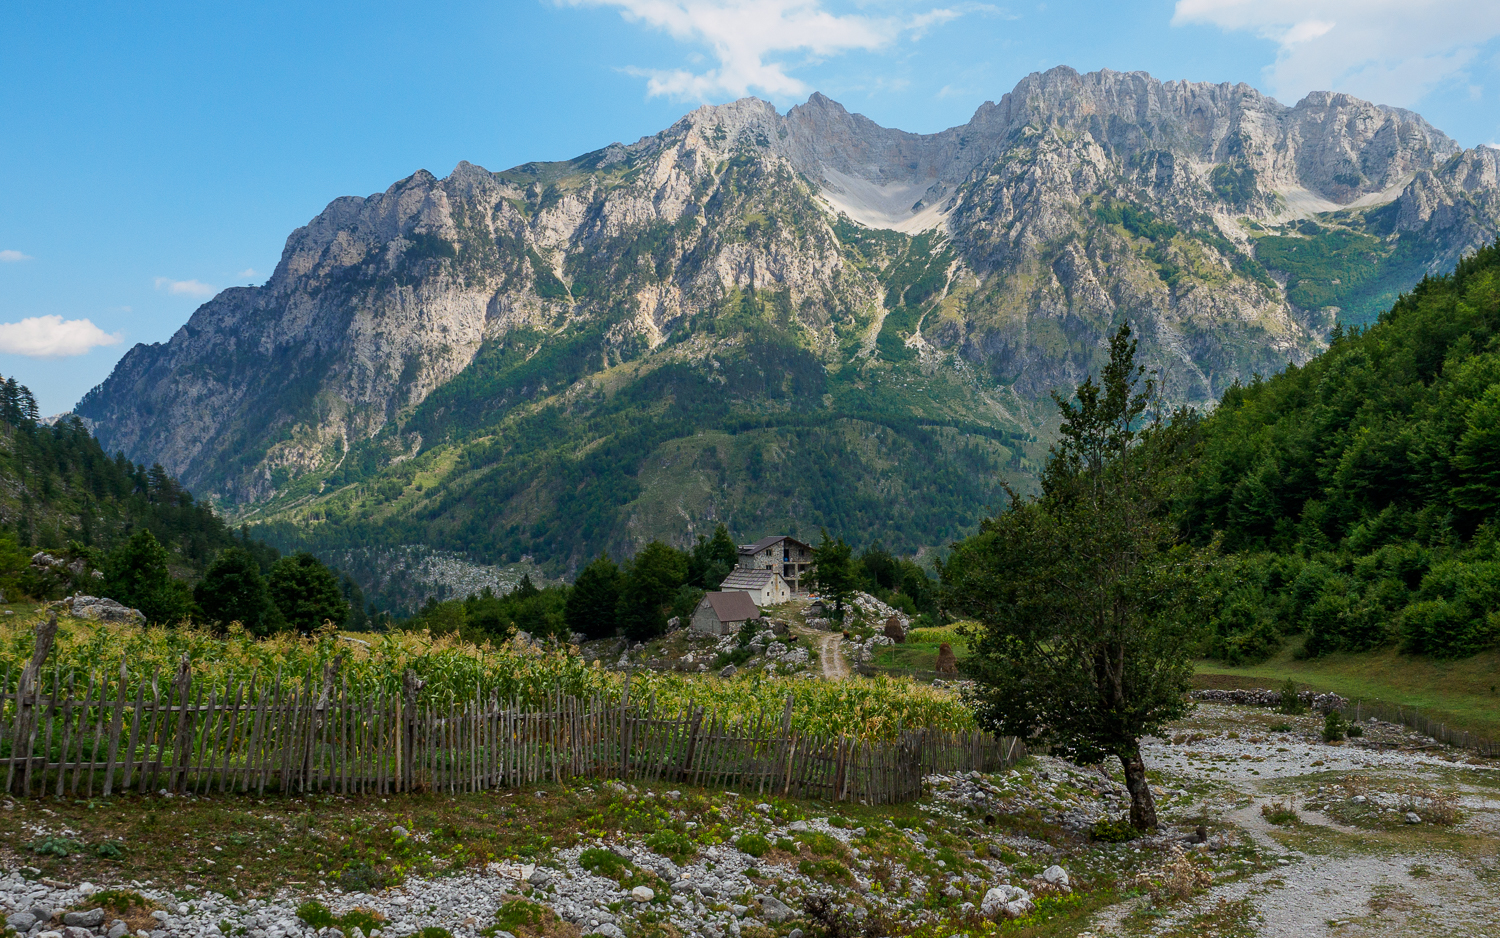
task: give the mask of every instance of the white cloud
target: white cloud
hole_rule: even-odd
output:
[[[805,95],[810,88],[786,71],[794,65],[778,58],[789,54],[818,58],[855,50],[875,50],[889,45],[906,32],[918,38],[927,30],[961,15],[967,6],[931,9],[913,17],[835,14],[824,9],[822,0],[557,0],[568,5],[618,7],[625,18],[663,32],[681,42],[707,46],[718,66],[704,71],[627,68],[626,73],[647,79],[648,95],[704,100],[726,95],[739,98],[754,91],[776,97]]]
[[[1466,67],[1484,45],[1500,36],[1500,4],[1492,0],[1177,0],[1172,25],[1199,24],[1216,26],[1227,31],[1247,31],[1272,41],[1279,46],[1275,62],[1266,68],[1269,92],[1288,104],[1315,90],[1338,90],[1386,105],[1411,106],[1439,85],[1463,79]]]
[[[65,320],[58,314],[27,318],[15,323],[0,323],[0,352],[40,358],[56,358],[81,355],[95,347],[118,344],[124,338],[119,334],[108,334],[87,319]]]
[[[257,271],[252,268],[248,268],[238,273],[238,278],[251,278],[257,276]]]
[[[32,257],[16,250],[7,249],[5,250],[0,250],[0,262],[11,263],[34,259]]]
[[[187,280],[179,281],[164,277],[157,277],[154,282],[157,289],[165,291],[173,295],[183,295],[198,298],[207,298],[218,292],[216,287],[194,280]]]

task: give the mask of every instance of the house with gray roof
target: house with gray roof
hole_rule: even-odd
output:
[[[769,569],[744,569],[736,568],[720,585],[720,591],[739,591],[749,593],[754,601],[762,607],[788,602],[793,598],[792,590],[777,570]]]
[[[811,587],[807,579],[813,567],[812,549],[809,545],[788,536],[771,536],[749,545],[740,545],[735,573],[770,570],[778,574],[790,590],[793,597],[806,595]]]

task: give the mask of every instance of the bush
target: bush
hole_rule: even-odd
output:
[[[498,929],[514,933],[525,927],[533,927],[541,923],[545,915],[545,908],[535,903],[520,898],[504,903],[496,913],[495,923]]]
[[[603,848],[590,848],[581,853],[578,860],[580,867],[594,875],[619,881],[631,870],[632,864],[611,850]]]
[[[1129,824],[1128,819],[1120,819],[1101,819],[1095,822],[1089,829],[1090,839],[1096,842],[1113,843],[1124,843],[1136,839],[1143,833]]]
[[[821,856],[828,856],[837,853],[840,845],[837,839],[829,835],[814,831],[801,834],[798,839],[805,844],[815,854]]]
[[[741,835],[736,842],[738,849],[750,856],[757,858],[763,857],[770,849],[771,845],[767,838],[760,834],[753,833]]]
[[[1300,819],[1295,810],[1284,802],[1278,801],[1273,803],[1263,804],[1261,808],[1261,815],[1270,823],[1276,825],[1284,825],[1297,823]]]
[[[1326,715],[1322,732],[1322,736],[1326,744],[1344,740],[1348,726],[1348,722],[1338,710],[1330,710]]]
[[[1289,715],[1300,715],[1306,713],[1306,708],[1301,699],[1295,683],[1292,679],[1288,678],[1283,685],[1280,694],[1280,702],[1278,708],[1278,712]]]
[[[1348,737],[1353,738],[1363,737],[1363,727],[1356,723],[1352,723],[1348,726],[1347,733]]]
[[[45,856],[53,856],[59,858],[65,858],[71,855],[83,852],[86,848],[82,842],[68,838],[56,837],[47,837],[32,842],[28,848],[34,853]]]
[[[644,844],[652,851],[670,859],[678,865],[685,863],[695,855],[697,848],[693,840],[683,833],[670,829],[663,829],[647,838]]]
[[[314,900],[309,900],[297,908],[296,915],[311,928],[319,930],[333,926],[337,920],[331,911],[321,902]]]
[[[342,872],[339,878],[339,886],[346,892],[370,893],[385,888],[388,884],[388,877],[379,870],[369,864],[361,862],[351,865]]]

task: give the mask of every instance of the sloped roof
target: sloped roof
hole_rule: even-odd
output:
[[[763,569],[747,570],[736,568],[725,578],[720,587],[721,590],[760,590],[770,583],[773,577],[779,577],[779,573],[771,569]]]
[[[760,610],[748,593],[741,591],[729,591],[727,592],[709,592],[706,597],[720,622],[739,622],[760,617]]]
[[[757,553],[784,540],[789,540],[798,545],[805,548],[809,545],[788,536],[769,536],[751,545],[739,545],[738,552],[744,554],[752,554]]]

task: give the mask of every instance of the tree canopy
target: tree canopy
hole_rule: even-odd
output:
[[[1398,645],[1408,652],[1447,657],[1470,655],[1500,643],[1500,384],[1500,250],[1500,243],[1461,261],[1451,275],[1427,278],[1366,330],[1335,330],[1328,350],[1304,366],[1230,390],[1202,428],[1203,448],[1182,502],[1184,532],[1199,545],[1220,538],[1235,560],[1216,582],[1220,596],[1206,650],[1231,662],[1255,661],[1276,652],[1292,635],[1305,634],[1304,653],[1314,655]]]
[[[941,569],[947,606],[978,621],[965,668],[976,683],[971,695],[981,722],[995,731],[1045,743],[1055,752],[1088,765],[1111,755],[1120,761],[1132,799],[1131,823],[1139,829],[1156,826],[1156,812],[1138,742],[1187,712],[1191,651],[1201,599],[1198,582],[1210,552],[1183,547],[1169,509],[1179,466],[1194,437],[1196,421],[1187,413],[1168,420],[1153,411],[1155,386],[1134,363],[1136,344],[1125,325],[1111,339],[1109,361],[1097,384],[1091,376],[1070,400],[1056,397],[1062,416],[1061,434],[1044,470],[1041,496],[1026,500],[1013,493],[1008,508],[984,522],[978,535],[957,544]]]

